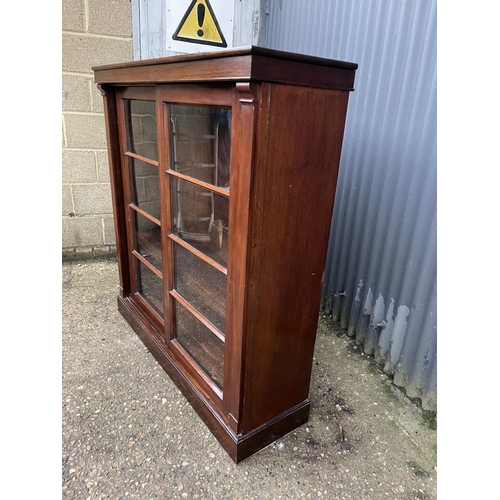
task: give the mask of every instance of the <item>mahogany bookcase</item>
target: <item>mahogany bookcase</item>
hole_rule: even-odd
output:
[[[308,397],[321,290],[349,92],[353,90],[356,64],[276,51],[257,47],[248,47],[201,54],[194,54],[94,67],[95,81],[103,94],[120,284],[118,309],[236,463],[244,459],[308,421],[310,403]]]

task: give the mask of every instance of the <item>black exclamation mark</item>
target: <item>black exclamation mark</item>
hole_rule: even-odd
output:
[[[201,28],[203,25],[203,23],[205,15],[205,7],[206,6],[201,3],[199,3],[197,7],[197,11],[198,23],[200,27],[200,28],[197,32],[198,36],[201,37],[205,34]]]

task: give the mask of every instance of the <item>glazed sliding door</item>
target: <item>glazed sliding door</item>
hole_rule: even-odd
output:
[[[135,88],[130,87],[117,92],[118,123],[121,141],[122,170],[124,202],[126,212],[128,260],[129,264],[131,298],[135,304],[155,326],[159,332],[163,332],[165,310],[163,268],[162,233],[161,229],[164,218],[161,207],[161,193],[158,157],[158,132],[156,110],[155,87]]]
[[[165,176],[165,210],[166,248],[165,284],[167,292],[166,309],[166,328],[169,349],[186,371],[212,400],[222,400],[224,391],[224,369],[226,326],[226,305],[229,241],[231,226],[229,213],[231,174],[230,170],[232,110],[230,88],[207,92],[200,86],[184,86],[181,91],[174,86],[164,86],[159,90],[162,116],[162,135],[167,139],[160,151],[160,169]]]

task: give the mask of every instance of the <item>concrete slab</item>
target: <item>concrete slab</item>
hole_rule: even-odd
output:
[[[321,316],[318,330],[310,396],[312,404],[310,422],[236,466],[117,311],[116,302],[118,278],[116,261],[63,262],[63,359],[62,486],[63,498],[210,499],[268,499],[291,498],[436,500],[436,432],[434,422],[416,405],[403,396],[371,359],[358,352],[354,343],[327,318]]]

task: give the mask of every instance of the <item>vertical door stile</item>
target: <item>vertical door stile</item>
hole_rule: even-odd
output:
[[[174,338],[174,313],[173,300],[169,292],[173,289],[174,282],[173,273],[173,244],[171,240],[168,236],[171,231],[170,190],[170,177],[166,172],[169,167],[170,159],[169,140],[170,128],[168,112],[168,106],[164,103],[165,97],[165,88],[161,86],[156,86],[156,111],[158,123],[158,150],[160,189],[160,196],[162,219],[162,229],[163,267],[162,271],[164,280],[163,284],[164,296],[164,330],[163,334],[167,347]]]
[[[127,249],[127,259],[128,263],[130,280],[129,284],[132,295],[137,289],[137,265],[134,259],[131,258],[131,253],[134,247],[134,231],[131,230],[133,222],[129,205],[131,201],[131,183],[129,158],[124,154],[128,150],[130,130],[130,126],[126,102],[122,95],[123,91],[118,91],[116,97],[118,112],[118,126],[120,141],[121,172],[123,183],[122,187],[124,196],[125,221],[128,228],[126,245]]]
[[[228,416],[228,422],[235,434],[241,432],[239,421],[243,402],[242,400],[244,345],[245,300],[246,284],[246,263],[249,221],[249,210],[251,195],[251,186],[256,119],[255,114],[255,104],[257,88],[248,83],[237,83],[233,95],[233,130],[231,140],[233,151],[231,162],[232,177],[231,188],[230,218],[233,222],[233,231],[230,242],[228,262],[227,316],[226,321],[228,333],[226,339],[224,384],[227,389],[224,399],[224,406]]]

